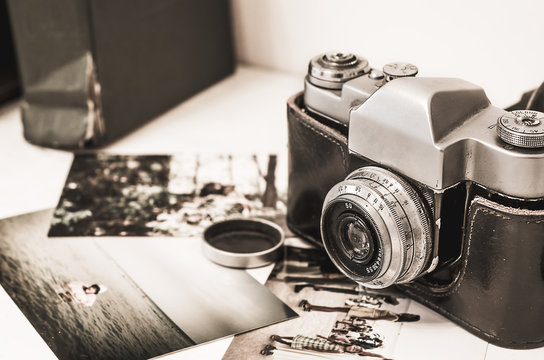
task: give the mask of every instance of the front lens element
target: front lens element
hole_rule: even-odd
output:
[[[322,233],[325,247],[333,262],[348,276],[357,281],[364,282],[379,277],[384,267],[384,263],[388,265],[389,261],[389,251],[384,252],[384,248],[389,249],[391,245],[383,242],[385,238],[380,234],[387,231],[386,226],[372,209],[367,210],[358,203],[358,199],[351,196],[344,196],[331,201],[322,215]],[[377,218],[378,222],[374,221],[372,217]],[[388,254],[385,258],[383,254]]]
[[[350,253],[353,260],[360,263],[364,263],[368,261],[372,254],[374,248],[373,244],[374,240],[370,231],[363,221],[355,215],[351,215],[346,217],[343,221],[339,222],[339,226],[341,235],[340,239],[346,252]]]

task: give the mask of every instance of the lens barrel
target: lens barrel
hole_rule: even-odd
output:
[[[412,281],[423,272],[430,256],[432,246],[430,221],[424,204],[415,190],[407,182],[397,175],[387,170],[377,167],[371,166],[358,169],[330,190],[325,200],[321,218],[321,232],[325,248],[334,264],[350,278],[368,287],[383,288],[394,284]]]

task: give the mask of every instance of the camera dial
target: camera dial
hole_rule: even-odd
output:
[[[321,230],[324,246],[330,257],[337,267],[349,277],[365,286],[372,288],[384,288],[393,284],[409,282],[422,274],[429,259],[432,246],[430,220],[422,201],[414,189],[404,180],[390,171],[378,167],[370,166],[361,168],[353,172],[343,181],[333,187],[326,196],[321,217]]]
[[[367,73],[371,70],[368,62],[365,58],[349,53],[335,52],[331,52],[319,55],[311,59],[308,70],[308,80],[313,84],[320,87],[328,89],[341,89],[344,82]]]
[[[544,147],[544,113],[531,110],[515,110],[504,115],[499,118],[497,124],[497,128],[498,136],[505,142],[512,145],[525,148],[539,148]]]
[[[384,65],[383,70],[385,77],[386,81],[390,81],[397,78],[406,77],[413,77],[417,75],[419,69],[415,65],[407,63],[399,62],[387,63],[389,64]]]

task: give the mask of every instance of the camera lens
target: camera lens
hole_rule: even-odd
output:
[[[365,167],[355,171],[343,181],[332,188],[326,197],[321,218],[321,232],[325,248],[334,264],[350,278],[368,287],[381,288],[397,283],[409,282],[422,273],[431,253],[431,238],[430,221],[424,206],[416,191],[404,180],[390,171],[376,167]]]
[[[379,228],[385,229],[383,224],[378,225],[364,208],[360,205],[355,197],[345,196],[331,200],[322,215],[322,231],[325,247],[334,263],[349,276],[357,281],[365,281],[376,278],[382,269],[384,261],[389,261],[384,258],[384,246]]]
[[[337,224],[339,224],[340,241],[346,252],[348,252],[354,261],[361,263],[365,263],[371,256],[374,248],[372,235],[364,222],[360,219],[353,215],[349,214]]]

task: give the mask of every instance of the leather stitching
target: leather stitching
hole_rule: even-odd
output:
[[[434,297],[444,297],[456,293],[465,275],[469,257],[470,255],[470,246],[472,238],[476,215],[481,211],[485,214],[497,216],[505,220],[511,220],[513,219],[494,209],[479,207],[476,209],[471,217],[471,224],[467,244],[467,249],[461,272],[454,287],[447,292],[440,294],[436,294],[429,291],[426,288],[418,286],[412,286],[426,295]],[[527,342],[507,341],[503,341],[502,339],[480,329],[442,308],[440,308],[440,312],[447,315],[471,329],[476,333],[485,335],[488,338],[493,339],[502,344],[523,345],[539,344],[544,343],[544,339],[540,340]],[[437,306],[435,304],[424,298],[420,298],[417,293],[413,292],[410,288],[406,288],[405,291],[410,294],[416,296],[418,301],[428,305],[432,308]],[[482,206],[490,206],[485,199],[478,197],[473,200],[471,205],[477,203]],[[544,219],[539,218],[532,221],[524,220],[528,223],[543,223]],[[533,212],[537,215],[542,215],[541,212]],[[507,211],[508,207],[505,207],[501,210]],[[479,198],[483,200],[482,202],[478,202]]]
[[[317,121],[306,115],[296,108],[295,109],[296,104],[292,103],[294,104],[289,104],[289,110],[294,113],[292,118],[294,118],[297,122],[313,132],[330,141],[336,145],[339,149],[341,153],[342,160],[343,166],[346,172],[348,170],[347,157],[343,146],[341,142],[322,131],[311,124],[311,121]]]

